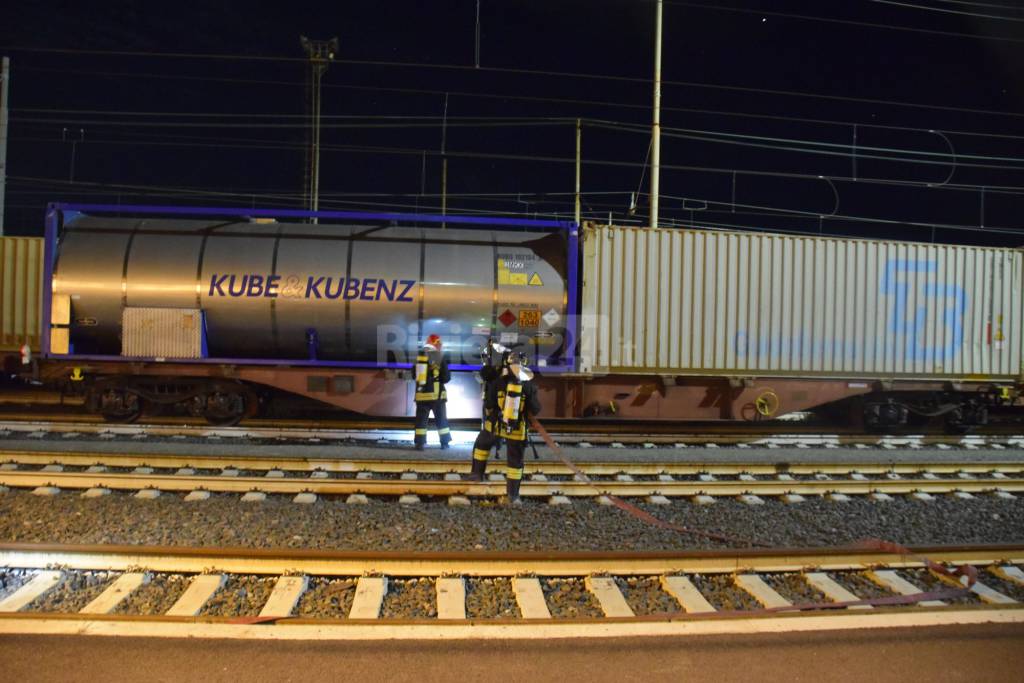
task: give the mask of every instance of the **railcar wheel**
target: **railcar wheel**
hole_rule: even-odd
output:
[[[107,389],[99,396],[99,411],[104,420],[114,423],[131,423],[136,421],[142,414],[144,407],[144,401],[139,395],[125,390],[117,389]]]
[[[210,424],[218,426],[232,426],[238,424],[245,415],[248,407],[245,393],[228,390],[218,390],[210,393],[205,396],[203,415]]]

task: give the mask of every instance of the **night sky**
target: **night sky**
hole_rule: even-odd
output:
[[[6,234],[40,234],[47,201],[81,201],[301,208],[303,199],[308,67],[298,38],[339,39],[340,51],[323,78],[321,209],[439,211],[443,137],[448,161],[450,212],[571,217],[576,119],[582,119],[584,218],[646,224],[655,6],[649,0],[480,0],[479,69],[476,65],[476,0],[292,3],[257,10],[256,3],[157,2],[24,2],[4,10],[0,52],[12,58]],[[944,0],[801,2],[785,0],[712,0],[664,3],[661,217],[664,225],[775,230],[861,237],[1014,246],[1024,244],[1024,4],[1010,0],[959,2]]]

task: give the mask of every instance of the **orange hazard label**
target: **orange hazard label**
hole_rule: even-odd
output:
[[[539,310],[533,309],[521,309],[519,312],[519,328],[531,328],[539,326],[541,315]]]

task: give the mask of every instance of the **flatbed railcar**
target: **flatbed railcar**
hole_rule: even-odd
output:
[[[112,420],[133,420],[150,405],[175,404],[219,424],[257,413],[263,389],[273,388],[372,416],[409,416],[413,410],[409,363],[426,335],[441,334],[455,373],[449,391],[451,417],[479,415],[478,354],[489,338],[525,352],[537,374],[545,417],[689,420],[755,420],[811,409],[840,411],[877,428],[936,418],[955,431],[986,423],[991,408],[1014,410],[1021,404],[1022,253],[1018,250],[683,229],[652,229],[503,218],[376,213],[52,204],[46,218],[41,335],[35,372],[42,381],[75,383],[88,393],[88,406]]]

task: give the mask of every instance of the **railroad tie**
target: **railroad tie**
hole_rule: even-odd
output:
[[[586,587],[597,599],[603,612],[606,617],[631,617],[636,616],[622,594],[614,579],[610,577],[601,577],[587,576],[585,580]]]
[[[363,576],[358,579],[356,591],[349,616],[350,619],[378,619],[387,589],[387,577],[373,577]]]
[[[278,579],[272,592],[260,612],[259,617],[285,617],[290,616],[295,606],[308,587],[309,580],[308,576],[283,576]]]
[[[0,602],[0,612],[17,612],[53,588],[62,580],[63,572],[54,570],[38,571],[32,579],[9,596]]]
[[[991,571],[999,577],[1003,579],[1020,585],[1024,585],[1024,573],[1018,567],[1010,565],[1003,565],[999,566],[991,567]]]
[[[457,619],[462,620],[466,619],[466,599],[465,580],[461,577],[442,577],[437,579],[436,585],[437,603],[437,615],[439,619]]]
[[[165,614],[169,616],[183,616],[192,617],[198,615],[205,604],[226,582],[228,577],[224,574],[205,574],[195,576],[189,586],[172,607]]]
[[[121,575],[97,597],[78,612],[82,614],[109,614],[125,599],[133,592],[150,581],[150,574],[141,572],[129,572]]]
[[[923,592],[920,588],[898,575],[896,571],[890,570],[875,570],[866,572],[867,577],[877,584],[900,595],[907,596],[914,595]],[[946,606],[945,602],[938,600],[927,600],[917,603],[921,606],[930,607]]]
[[[548,620],[552,618],[546,603],[539,579],[532,577],[513,577],[512,585],[521,614],[524,619],[541,619]]]
[[[671,595],[683,608],[687,613],[702,613],[715,612],[716,608],[707,601],[690,579],[684,576],[661,576],[661,584],[665,591]]]
[[[1017,601],[1005,595],[978,581],[971,587],[971,591],[978,595],[981,600],[989,604],[1016,604]]]
[[[803,575],[808,584],[820,591],[830,599],[836,602],[851,602],[860,600],[860,598],[836,582],[824,572],[810,572]],[[873,609],[873,605],[854,605],[847,608],[849,609]]]
[[[764,607],[769,608],[787,607],[793,604],[781,595],[766,583],[760,576],[753,574],[740,574],[733,577],[735,584],[753,597]]]

